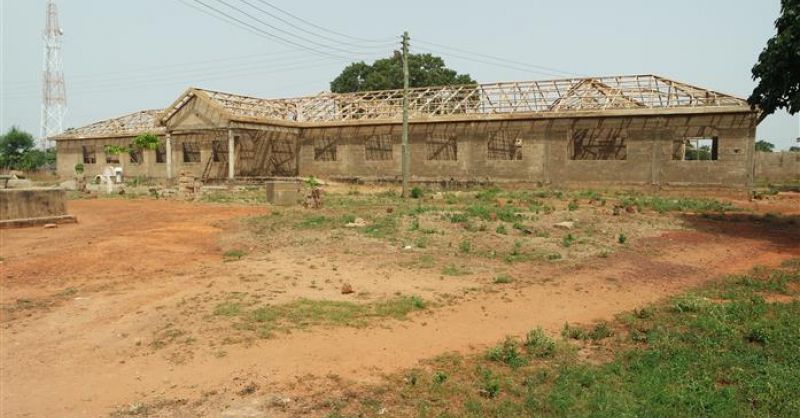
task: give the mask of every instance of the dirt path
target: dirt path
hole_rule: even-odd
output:
[[[3,301],[36,287],[46,294],[63,285],[59,268],[92,274],[84,262],[107,263],[117,266],[112,280],[131,278],[131,269],[150,280],[133,280],[87,298],[71,299],[44,314],[2,325],[0,362],[2,416],[106,416],[115,406],[159,397],[195,399],[204,391],[230,386],[237,377],[258,375],[259,386],[277,390],[300,377],[334,375],[363,382],[374,381],[383,374],[415,366],[417,361],[450,351],[473,352],[509,335],[520,335],[539,325],[555,334],[565,322],[580,323],[612,318],[615,314],[638,307],[727,273],[743,272],[756,265],[775,265],[788,258],[800,256],[797,233],[775,232],[741,223],[711,222],[693,218],[699,231],[674,231],[635,243],[635,249],[586,263],[581,267],[524,267],[515,275],[535,284],[511,286],[499,293],[476,293],[460,303],[415,316],[409,321],[392,321],[381,327],[316,329],[265,340],[252,347],[229,345],[223,358],[201,352],[179,365],[160,356],[136,355],[136,336],[146,334],[159,317],[163,307],[174,303],[186,289],[206,283],[199,279],[225,273],[215,246],[216,222],[254,210],[249,208],[198,206],[161,202],[126,202],[122,216],[119,202],[76,202],[71,209],[83,220],[72,232],[68,226],[58,230],[61,249],[50,253],[39,245],[42,231],[15,231],[3,241],[14,239],[14,249],[3,255]],[[72,246],[85,245],[75,240],[91,233],[98,241],[103,255],[87,255]],[[129,248],[132,242],[141,247],[133,257],[113,257],[110,249]],[[25,282],[41,263],[43,273],[39,284]],[[156,260],[176,260],[188,257],[186,264],[165,266]],[[145,230],[130,220],[149,221]],[[103,233],[113,226],[115,235]]]

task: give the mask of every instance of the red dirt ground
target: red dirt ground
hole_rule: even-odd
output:
[[[800,232],[763,223],[709,221],[699,216],[683,215],[694,230],[672,231],[636,243],[636,250],[622,252],[575,267],[532,265],[521,273],[534,283],[500,292],[471,294],[457,304],[413,316],[410,321],[392,321],[381,327],[313,329],[263,341],[253,346],[231,345],[223,358],[200,352],[178,363],[157,355],[139,355],[135,349],[163,314],[192,289],[205,287],[210,278],[228,275],[230,266],[222,262],[220,243],[232,218],[263,212],[267,209],[145,200],[90,200],[70,202],[70,212],[77,215],[80,223],[47,230],[37,228],[1,231],[0,304],[14,306],[20,298],[44,304],[42,310],[4,310],[0,333],[0,411],[4,417],[106,416],[118,406],[158,397],[196,399],[209,390],[226,390],[242,375],[275,392],[306,376],[335,376],[360,382],[376,381],[383,374],[415,366],[419,360],[452,351],[471,353],[510,335],[521,335],[538,325],[554,333],[566,322],[582,323],[611,318],[616,314],[650,303],[725,274],[743,272],[756,265],[775,265],[789,258],[800,257]],[[763,205],[770,212],[797,213],[798,200],[784,200]],[[80,287],[80,297],[73,297],[65,288]]]

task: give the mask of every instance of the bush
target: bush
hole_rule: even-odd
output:
[[[512,338],[509,337],[501,344],[490,349],[486,354],[486,358],[491,361],[501,362],[512,368],[519,368],[527,363],[526,359],[522,357],[519,351],[517,342]]]
[[[572,326],[567,323],[566,322],[562,330],[561,335],[565,338],[569,339],[584,340],[588,338],[588,335],[585,330],[579,327]]]
[[[74,170],[76,174],[80,174],[84,173],[85,169],[85,167],[83,163],[78,163],[74,165]]]
[[[607,338],[613,335],[613,332],[607,322],[603,321],[595,325],[588,335],[592,340],[597,341]]]
[[[524,344],[528,353],[538,358],[552,357],[555,352],[556,346],[555,341],[547,335],[541,327],[538,327],[528,333]]]
[[[413,187],[411,190],[410,194],[411,198],[415,199],[419,199],[423,197],[423,191],[421,188],[417,187]]]

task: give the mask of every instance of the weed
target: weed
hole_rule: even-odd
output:
[[[323,215],[311,215],[304,218],[303,220],[296,224],[296,228],[301,229],[318,229],[328,225],[331,221],[329,218]]]
[[[579,205],[577,201],[575,200],[573,200],[569,202],[568,207],[567,207],[569,211],[574,211],[578,209],[579,207]]]
[[[394,234],[397,229],[396,216],[385,216],[375,221],[363,229],[363,232],[367,235],[374,238],[384,238]]]
[[[575,238],[570,234],[568,234],[562,238],[562,245],[567,248],[571,246],[575,242]]]
[[[620,233],[618,237],[618,240],[617,240],[619,244],[624,245],[627,241],[627,237],[624,233]]]
[[[418,187],[413,187],[410,194],[411,198],[415,199],[419,199],[423,197],[423,193],[424,194],[422,189]]]
[[[449,264],[444,267],[441,274],[448,276],[462,276],[471,274],[471,272],[465,269],[461,269],[453,264]]]
[[[227,251],[223,254],[223,258],[227,261],[239,260],[243,258],[247,253],[245,251],[238,249],[232,249],[234,250],[229,250]]]
[[[584,340],[588,338],[588,334],[583,328],[572,326],[566,322],[563,328],[561,334],[564,338],[571,339],[580,340]]]
[[[501,274],[497,276],[494,279],[493,283],[496,284],[508,284],[513,282],[513,278],[510,275],[506,274]]]
[[[596,324],[588,334],[589,338],[595,341],[598,341],[609,337],[613,335],[613,331],[611,330],[610,326],[607,322],[603,321]]]
[[[490,361],[501,362],[512,368],[516,368],[526,365],[527,361],[521,354],[518,348],[518,343],[513,338],[507,337],[504,342],[488,350],[485,357]]]
[[[551,253],[546,256],[547,260],[552,261],[554,261],[562,259],[562,255],[559,253]]]
[[[223,302],[225,303],[218,304],[213,311],[214,315],[223,316],[234,316],[239,315],[242,310],[242,305],[237,302]]]
[[[527,352],[535,357],[540,358],[552,357],[555,353],[556,345],[554,340],[546,334],[542,328],[538,327],[528,333],[524,344]]]
[[[479,391],[480,395],[487,398],[492,399],[496,398],[500,393],[500,383],[498,379],[494,376],[490,370],[482,370],[482,380]]]
[[[674,303],[673,307],[676,312],[683,313],[693,313],[698,312],[707,306],[707,302],[697,297],[689,296],[691,297],[686,297],[680,298]]]
[[[438,371],[433,374],[433,382],[438,385],[444,384],[447,380],[448,378],[448,374],[442,371]]]
[[[459,248],[462,253],[468,254],[468,253],[472,252],[472,245],[471,241],[467,240],[460,241]]]
[[[502,235],[506,235],[507,233],[506,225],[502,224],[496,227],[496,233]]]

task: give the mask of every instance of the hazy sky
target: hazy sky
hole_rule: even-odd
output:
[[[664,3],[639,0],[541,0],[449,1],[413,0],[387,2],[372,0],[306,1],[270,0],[270,3],[329,30],[374,42],[339,37],[293,20],[305,30],[342,41],[332,48],[327,40],[289,26],[266,15],[259,17],[275,29],[250,20],[252,25],[317,50],[313,52],[258,35],[202,13],[185,3],[200,5],[194,0],[59,0],[60,21],[64,31],[63,55],[68,101],[65,127],[76,127],[129,112],[167,106],[190,85],[261,97],[308,95],[323,91],[346,63],[356,57],[369,61],[388,54],[404,29],[411,33],[413,50],[431,49],[445,57],[448,65],[482,82],[555,78],[553,74],[607,75],[653,73],[746,98],[754,86],[749,71],[768,38],[774,35],[773,23],[779,12],[779,0],[672,0]],[[38,135],[41,103],[42,35],[45,0],[0,0],[2,35],[0,98],[0,131],[15,125]],[[771,116],[758,127],[758,138],[769,140],[783,149],[795,143],[800,134],[800,117],[783,114]],[[247,10],[245,1],[288,19],[258,0],[223,0]],[[420,43],[433,42],[470,52],[460,52]],[[497,61],[477,54],[491,55],[529,65]],[[229,11],[215,0],[199,0]],[[540,70],[539,65],[558,71]]]

